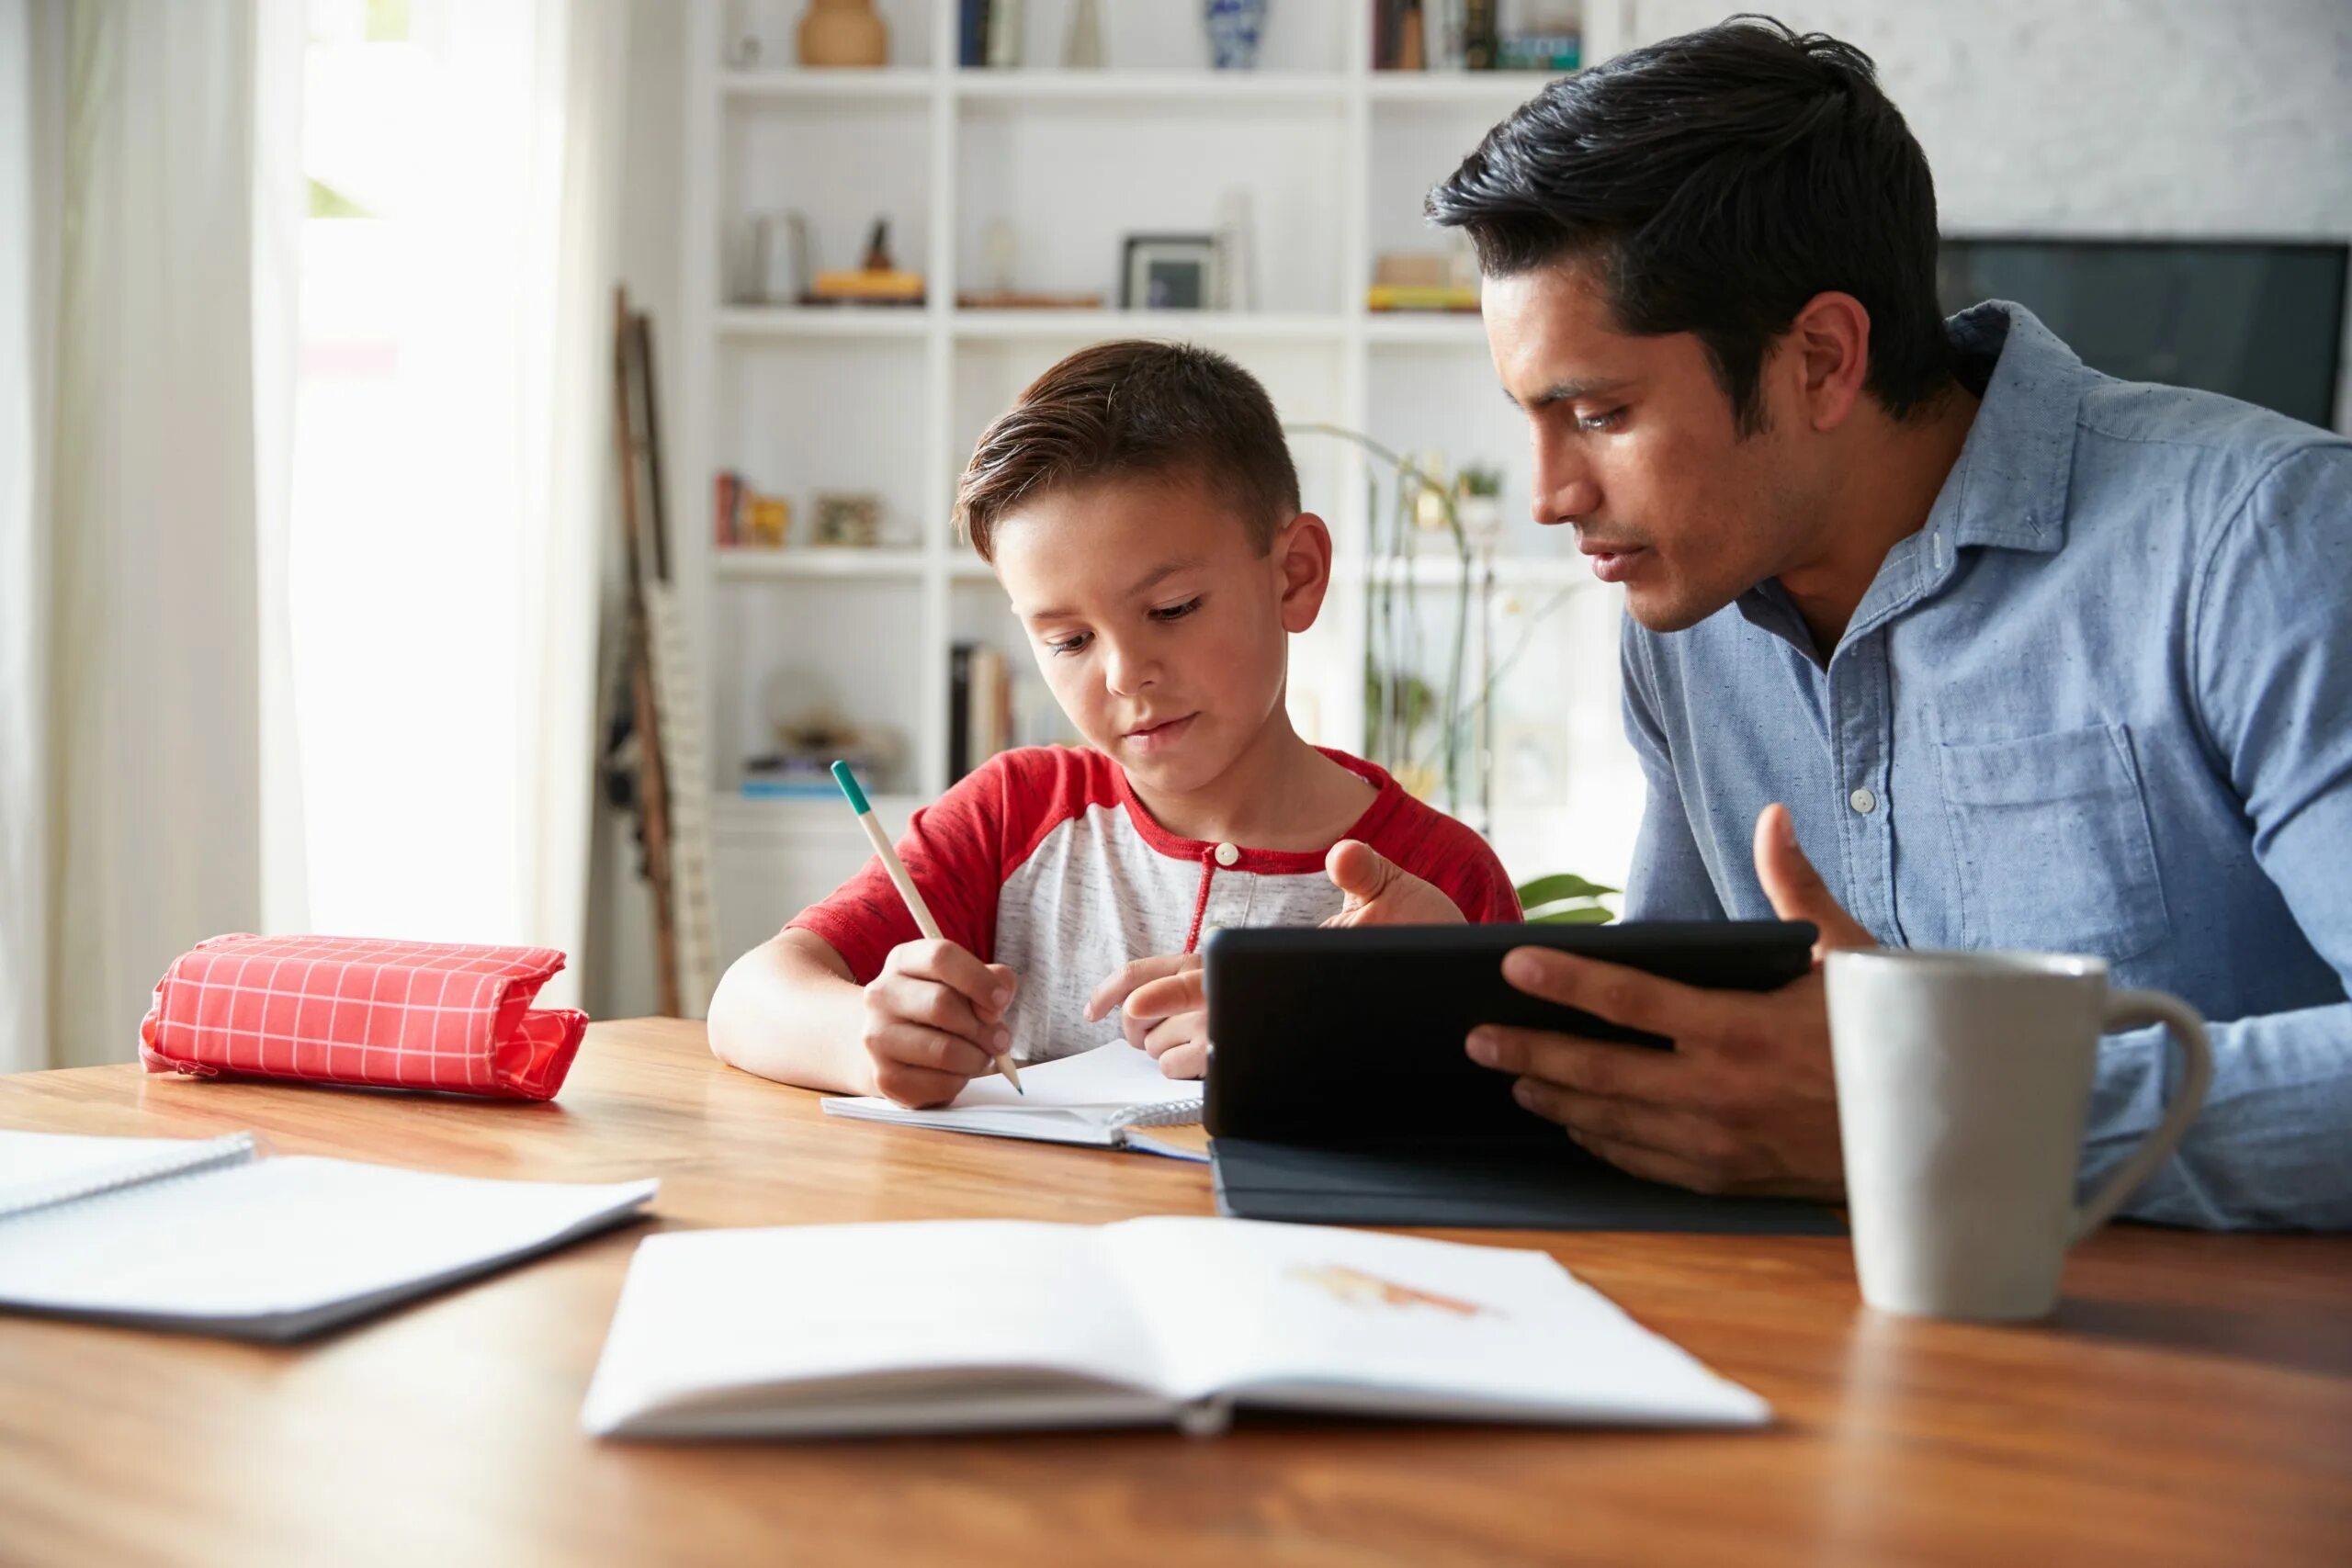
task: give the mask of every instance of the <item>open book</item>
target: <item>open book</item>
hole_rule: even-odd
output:
[[[1204,1089],[1199,1080],[1170,1080],[1150,1055],[1119,1040],[1070,1056],[1022,1066],[1022,1091],[994,1075],[972,1080],[946,1108],[914,1111],[880,1097],[836,1098],[822,1102],[826,1114],[991,1135],[1134,1149],[1196,1161],[1207,1158],[1203,1149],[1153,1136],[1149,1129],[1200,1122]]]
[[[311,1156],[259,1157],[250,1134],[204,1140],[117,1138],[0,1131],[0,1307],[253,1339],[295,1339],[566,1242],[622,1220],[653,1196],[656,1181],[593,1185],[472,1179]]]
[[[1173,1423],[1199,1432],[1221,1427],[1234,1405],[1480,1420],[1624,1425],[1751,1426],[1770,1418],[1765,1403],[1638,1325],[1544,1254],[1338,1229],[1158,1216],[1099,1227],[1006,1221],[928,1222],[662,1234],[639,1245],[582,1416],[590,1432],[629,1437],[790,1436]]]

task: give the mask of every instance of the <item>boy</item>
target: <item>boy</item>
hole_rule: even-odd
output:
[[[1160,1003],[1215,925],[1340,922],[1374,890],[1349,879],[1379,863],[1363,845],[1440,887],[1471,921],[1515,920],[1520,911],[1510,877],[1476,833],[1408,796],[1376,765],[1306,744],[1291,727],[1284,704],[1288,637],[1312,626],[1329,584],[1331,541],[1323,521],[1305,513],[1280,423],[1261,384],[1225,356],[1190,346],[1129,340],[1088,347],[1046,371],[982,436],[959,487],[958,523],[1007,591],[1053,695],[1092,749],[1034,747],[997,755],[913,818],[899,851],[946,939],[925,942],[876,861],[729,968],[709,1009],[713,1051],[735,1066],[807,1087],[885,1095],[906,1105],[944,1104],[1007,1051],[1020,1063],[1068,1055],[1101,1043],[1110,1010],[1171,1077],[1199,1076],[1206,1066],[1205,1015]]]

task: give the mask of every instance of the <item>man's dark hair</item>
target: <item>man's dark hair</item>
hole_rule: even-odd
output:
[[[1867,390],[1897,419],[1933,397],[1951,380],[1951,356],[1934,287],[1938,237],[1932,178],[1924,154],[1860,49],[1821,34],[1799,35],[1772,18],[1747,16],[1629,52],[1557,82],[1488,132],[1477,149],[1427,199],[1433,221],[1468,231],[1487,275],[1509,277],[1563,262],[1593,265],[1620,330],[1643,335],[1690,332],[1704,344],[1743,434],[1761,426],[1758,383],[1765,353],[1813,296],[1833,290],[1851,294],[1870,315]]]
[[[1039,377],[980,437],[960,483],[956,513],[960,528],[982,558],[990,559],[996,525],[1007,513],[1052,491],[1115,478],[1199,479],[1236,511],[1261,555],[1267,551],[1276,532],[1299,513],[1299,485],[1279,418],[1261,382],[1224,355],[1189,344],[1125,339],[1098,344],[1066,357]]]

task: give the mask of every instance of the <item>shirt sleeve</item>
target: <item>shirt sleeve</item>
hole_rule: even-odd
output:
[[[993,962],[993,939],[1013,800],[1009,754],[1001,754],[951,787],[936,803],[915,812],[896,850],[946,940],[957,943],[986,962]],[[879,974],[890,950],[921,936],[915,921],[877,856],[869,856],[865,865],[831,895],[796,916],[785,929],[812,931],[838,951],[859,985],[868,984]]]
[[[1727,919],[1697,845],[1681,796],[1660,714],[1645,632],[1627,614],[1620,640],[1624,729],[1640,762],[1645,781],[1645,806],[1627,878],[1623,914],[1624,919],[1707,920]]]
[[[2195,588],[2188,635],[2195,700],[2215,755],[2245,806],[2256,862],[2282,895],[2307,939],[2352,994],[2352,884],[2343,870],[2352,834],[2352,447],[2309,447],[2280,461],[2254,488],[2244,509],[2218,536]],[[2352,1002],[2209,1024],[2215,1074],[2205,1105],[2178,1150],[2125,1204],[2136,1218],[2201,1226],[2352,1226]],[[2179,1057],[2160,1029],[2142,1029],[2103,1041],[2087,1130],[2084,1190],[2094,1190],[2157,1122],[2179,1079]]]

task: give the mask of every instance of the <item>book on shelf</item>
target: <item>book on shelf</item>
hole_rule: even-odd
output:
[[[997,69],[1012,69],[1021,66],[1024,27],[1023,0],[988,0],[985,34],[985,65]]]
[[[1374,312],[1423,311],[1476,313],[1481,308],[1480,289],[1475,286],[1436,285],[1402,285],[1375,283],[1367,288],[1366,308]]]
[[[1012,743],[1012,694],[1010,670],[1001,651],[978,642],[956,642],[951,649],[948,763],[951,782],[959,779]]]
[[[1463,51],[1465,69],[1476,71],[1490,71],[1497,67],[1497,0],[1464,0]]]
[[[1583,6],[1579,0],[1496,0],[1495,68],[1502,70],[1552,73],[1574,71],[1580,65]]]
[[[713,507],[714,544],[720,548],[733,547],[741,541],[740,506],[744,488],[740,475],[730,468],[718,471],[714,480]]]
[[[990,0],[959,0],[959,66],[966,68],[978,68],[987,65],[988,31],[991,8]]]

